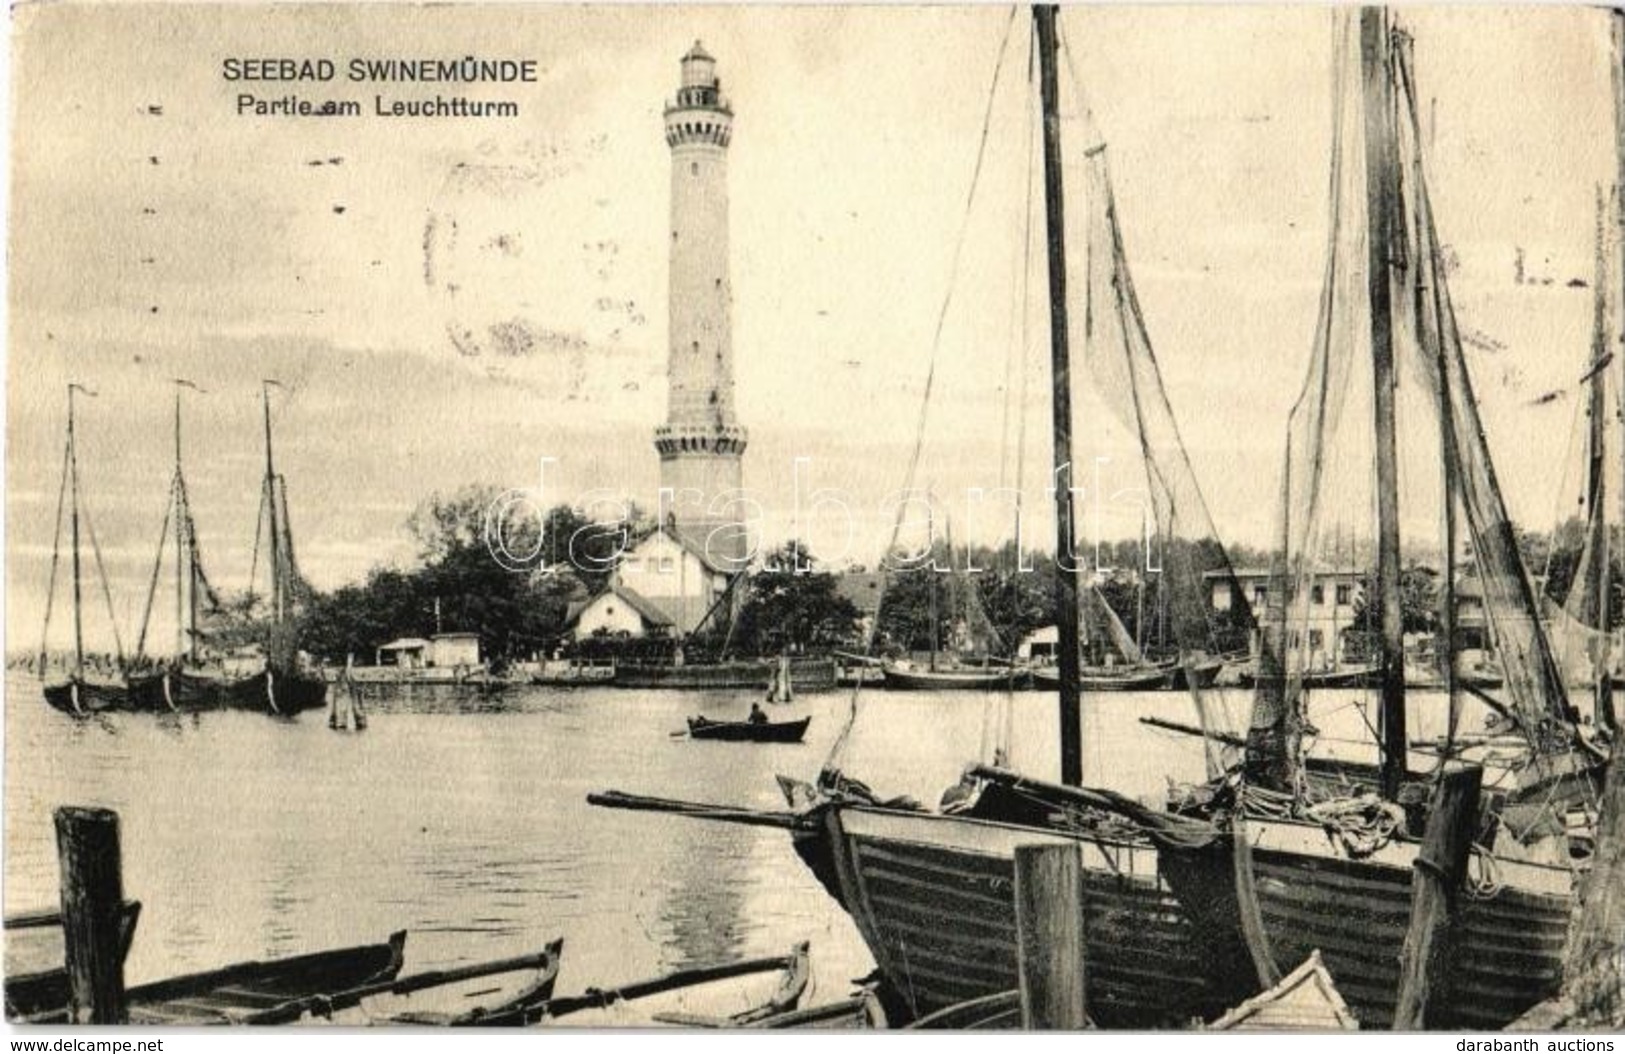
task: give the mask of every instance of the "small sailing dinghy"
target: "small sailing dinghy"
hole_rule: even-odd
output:
[[[784,743],[797,743],[801,742],[810,723],[810,717],[784,722],[723,722],[713,721],[703,716],[688,718],[688,734],[690,739],[733,742]]]

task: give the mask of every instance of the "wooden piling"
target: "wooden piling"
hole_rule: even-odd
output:
[[[1080,847],[1074,844],[1018,846],[1015,852],[1015,908],[1017,927],[1020,1001],[1023,1029],[1078,1030],[1088,1026],[1085,1004],[1085,927],[1083,909],[1083,871]]]
[[[1453,922],[1478,821],[1478,807],[1483,770],[1475,766],[1446,773],[1437,786],[1420,849],[1414,862],[1410,920],[1400,957],[1400,982],[1393,1029],[1412,1030],[1439,1027],[1430,1018],[1430,1009],[1440,1001],[1435,998],[1447,980],[1447,956]]]
[[[71,806],[57,809],[54,815],[60,870],[60,898],[69,989],[69,1022],[76,1024],[125,1024],[128,1020],[123,973],[122,892],[121,857],[118,815],[111,810]]]
[[[1621,934],[1625,929],[1625,749],[1616,741],[1605,781],[1591,866],[1581,885],[1578,909],[1572,920],[1566,954],[1564,992],[1583,1027],[1616,1029],[1625,1028],[1625,950],[1621,950]]]

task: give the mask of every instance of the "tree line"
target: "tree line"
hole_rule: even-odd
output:
[[[371,662],[379,646],[400,637],[429,637],[440,630],[478,633],[483,654],[496,668],[539,655],[657,650],[679,642],[571,641],[569,613],[609,585],[617,556],[658,527],[635,508],[627,519],[604,524],[565,504],[504,525],[507,548],[541,557],[526,568],[511,569],[494,557],[487,542],[486,516],[502,492],[489,485],[474,485],[424,500],[404,524],[417,549],[407,566],[376,566],[358,583],[304,597],[299,626],[302,647],[326,663]],[[949,547],[939,539],[925,559],[893,560],[885,577],[884,602],[874,620],[842,591],[837,575],[816,568],[816,557],[799,541],[788,542],[737,588],[739,594],[685,646],[692,655],[764,655],[861,649],[871,635],[878,654],[960,649],[1011,655],[1025,635],[1055,623],[1055,565],[1041,550],[1018,552],[1015,544]],[[1137,540],[1102,544],[1089,561],[1107,569],[1094,580],[1125,632],[1151,649],[1172,647],[1200,621],[1222,648],[1244,647],[1249,626],[1245,613],[1213,611],[1205,574],[1234,567],[1268,568],[1270,553],[1235,545],[1227,552],[1214,541],[1166,543],[1154,556],[1161,573],[1148,573],[1144,545]],[[1576,520],[1549,534],[1524,530],[1518,535],[1527,565],[1558,603],[1567,595],[1582,558],[1584,527]],[[1413,564],[1401,577],[1406,630],[1424,633],[1436,628],[1442,591],[1436,573]],[[1617,563],[1612,573],[1612,625],[1621,625],[1625,588]],[[1614,552],[1625,551],[1617,530]]]

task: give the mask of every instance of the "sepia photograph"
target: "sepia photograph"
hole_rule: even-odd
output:
[[[152,1045],[197,1026],[434,1027],[733,1030],[1520,1033],[1455,1049],[1613,1051],[1613,1041],[1528,1036],[1625,1032],[1625,44],[1625,10],[1580,6],[688,4],[34,2],[11,7],[4,496],[3,977],[6,1031],[21,1037],[113,1025]]]

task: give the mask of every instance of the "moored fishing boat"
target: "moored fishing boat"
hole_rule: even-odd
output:
[[[1484,811],[1453,924],[1450,979],[1426,998],[1426,1028],[1499,1028],[1557,990],[1576,875],[1562,818],[1572,794],[1582,801],[1596,753],[1578,735],[1499,488],[1452,309],[1445,266],[1428,195],[1410,38],[1391,24],[1386,9],[1365,8],[1355,34],[1348,12],[1338,14],[1330,250],[1310,376],[1291,418],[1279,545],[1245,764],[1197,811],[1230,826],[1229,839],[1256,892],[1263,950],[1277,962],[1301,961],[1316,949],[1363,1028],[1393,1024],[1416,872],[1433,864],[1421,857],[1417,821],[1443,764],[1427,775],[1410,771],[1400,583],[1400,522],[1393,391],[1397,351],[1413,347],[1438,419],[1444,486],[1444,642],[1453,641],[1457,504],[1465,519],[1504,667],[1506,700],[1492,702],[1525,742],[1513,787]],[[1373,785],[1343,790],[1314,779],[1303,755],[1306,674],[1302,648],[1319,513],[1326,499],[1320,474],[1306,469],[1327,459],[1341,391],[1326,378],[1346,377],[1356,346],[1368,339],[1372,366],[1376,474],[1378,658],[1374,686],[1379,696],[1378,766],[1352,766]],[[1453,760],[1460,704],[1454,657],[1446,653],[1439,662],[1451,708],[1442,755]],[[1170,869],[1173,890],[1194,914],[1205,890]]]
[[[124,657],[102,555],[87,509],[83,508],[75,420],[75,393],[94,395],[82,386],[70,383],[67,388],[68,402],[67,425],[41,648],[37,666],[45,701],[55,709],[77,717],[126,708],[129,701],[126,688],[104,664],[86,661],[83,627],[83,579],[81,533],[88,535],[117,653],[116,666],[123,667]],[[68,517],[67,533],[70,562],[73,633],[73,657],[64,680],[49,682],[51,664],[49,651],[50,627],[63,539],[65,510]]]
[[[1100,666],[1080,668],[1079,681],[1082,690],[1089,692],[1128,691],[1148,691],[1176,687],[1175,681],[1182,671],[1176,660],[1161,664],[1151,664],[1128,666]],[[1060,685],[1060,670],[1050,667],[1038,667],[1031,671],[1034,688],[1055,691]],[[1211,685],[1212,679],[1200,682],[1203,687]],[[1212,667],[1211,673],[1216,678],[1219,667]]]
[[[1017,940],[1011,891],[1016,846],[1049,842],[1078,845],[1083,861],[1083,908],[1090,939],[1089,1015],[1103,1027],[1178,1027],[1198,1016],[1215,1016],[1257,990],[1259,978],[1238,927],[1230,858],[1208,824],[1167,816],[1114,793],[1084,789],[1079,628],[1082,590],[1076,561],[1062,558],[1055,574],[1056,643],[1060,669],[1057,706],[1061,784],[1044,784],[1008,770],[971,769],[934,813],[903,797],[883,801],[838,768],[850,722],[814,787],[780,777],[795,814],[783,816],[612,794],[588,799],[609,807],[667,811],[718,821],[788,827],[799,855],[856,923],[878,966],[888,1017],[896,1023],[1014,988]],[[1057,10],[1043,5],[1033,9],[1037,84],[1042,103],[1042,166],[1042,237],[1048,250],[1055,553],[1078,552],[1074,523],[1070,343],[1076,330],[1091,355],[1094,385],[1142,458],[1167,586],[1166,629],[1199,706],[1204,674],[1192,675],[1198,663],[1235,649],[1233,642],[1214,649],[1202,577],[1228,564],[1185,452],[1132,287],[1112,201],[1103,145],[1093,139],[1082,152],[1088,203],[1087,325],[1069,315],[1060,115]],[[1172,893],[1167,868],[1192,868],[1216,902],[1198,917]],[[1230,631],[1250,631],[1251,610],[1244,597],[1228,615]],[[994,761],[1007,755],[1007,743],[987,745]],[[1165,841],[1188,851],[1169,856]]]
[[[883,683],[887,690],[912,691],[945,691],[952,690],[993,691],[1023,686],[1031,681],[1027,672],[1023,668],[986,666],[969,667],[956,665],[921,668],[899,662],[887,662],[881,668]]]
[[[709,663],[661,664],[616,661],[609,681],[614,687],[644,689],[701,690],[749,689],[764,691],[772,684],[780,666],[777,658]],[[834,659],[794,657],[789,660],[790,685],[793,692],[815,692],[836,688],[836,665]]]

